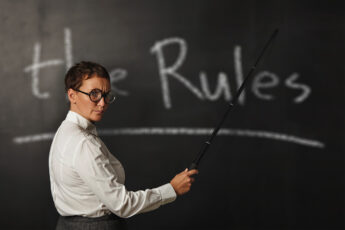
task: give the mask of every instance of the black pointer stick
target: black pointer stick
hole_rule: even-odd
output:
[[[278,29],[276,29],[273,33],[263,49],[255,63],[245,78],[243,82],[237,92],[232,102],[228,103],[228,107],[222,118],[222,119],[216,128],[214,129],[212,134],[209,139],[205,142],[200,151],[192,163],[189,168],[189,170],[196,169],[197,169],[200,162],[202,158],[211,144],[218,132],[226,118],[228,114],[231,110],[237,103],[238,99],[244,88],[245,84],[256,68],[256,67],[266,50],[269,46],[278,33]]]

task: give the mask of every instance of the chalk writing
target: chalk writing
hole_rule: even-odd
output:
[[[237,45],[236,45],[234,49],[234,64],[235,74],[237,86],[238,89],[240,87],[244,79],[243,78],[242,62],[241,51],[241,47]],[[238,99],[238,104],[239,104],[243,105],[244,103],[246,91],[244,89]]]
[[[207,98],[214,101],[218,99],[221,95],[223,92],[225,100],[230,100],[231,98],[231,90],[229,85],[227,76],[225,73],[221,72],[218,74],[218,80],[215,92],[214,93],[214,94],[211,93],[209,88],[208,81],[207,77],[205,72],[200,72],[200,79],[202,91],[204,92],[206,98]]]
[[[214,101],[220,98],[223,93],[225,101],[230,101],[232,98],[231,87],[224,71],[220,71],[218,75],[218,81],[213,94],[211,91],[208,83],[207,74],[202,70],[199,75],[200,80],[201,90],[178,71],[186,59],[187,51],[187,44],[184,39],[175,37],[161,40],[156,42],[151,49],[151,53],[156,55],[158,66],[158,70],[161,82],[161,86],[163,99],[163,104],[166,109],[171,109],[172,107],[169,84],[169,78],[173,78],[177,80],[185,87],[192,92],[195,96],[201,100],[206,100]],[[268,94],[264,94],[261,89],[273,88],[278,86],[280,81],[277,74],[267,71],[262,71],[253,76],[253,79],[251,88],[254,95],[263,100],[273,100],[275,96]],[[311,91],[310,87],[304,84],[294,82],[297,78],[299,74],[295,73],[285,81],[285,85],[289,88],[297,90],[302,90],[302,94],[298,97],[294,99],[294,103],[301,103],[308,97]],[[243,76],[241,47],[236,45],[233,52],[234,58],[234,65],[236,86],[238,89],[244,80]],[[167,67],[164,54],[164,49],[169,46],[177,46],[179,51],[174,63]],[[243,90],[238,102],[241,106],[245,104],[245,100],[246,90]]]
[[[124,69],[118,68],[120,69],[115,69],[113,70],[109,73],[110,77],[110,79],[112,91],[114,91],[116,94],[124,96],[128,96],[129,94],[129,92],[124,90],[118,89],[115,85],[116,82],[123,80],[127,77],[127,71]]]
[[[125,135],[180,135],[199,136],[210,135],[214,129],[208,128],[198,128],[176,127],[143,127],[141,128],[134,128],[112,129],[102,129],[97,132],[102,136]],[[259,138],[270,139],[280,141],[288,142],[300,145],[317,148],[324,148],[325,144],[319,141],[303,138],[295,136],[272,132],[257,130],[228,129],[224,128],[225,129],[220,129],[218,135],[223,136],[229,136],[227,135],[246,137]],[[12,141],[17,144],[22,144],[41,141],[52,140],[54,136],[54,133],[42,133],[44,134],[28,135],[29,136],[15,137]]]
[[[164,104],[167,109],[171,108],[171,104],[170,93],[168,83],[168,75],[176,79],[182,83],[186,87],[200,99],[203,101],[204,97],[201,91],[196,87],[188,80],[178,73],[176,72],[183,63],[186,57],[187,51],[187,43],[183,39],[179,38],[169,38],[155,43],[155,44],[151,49],[151,53],[156,53],[159,69],[159,75],[160,75],[163,97]],[[168,67],[166,65],[163,50],[164,47],[170,45],[179,45],[179,54],[174,64]]]
[[[50,97],[50,96],[49,92],[40,92],[39,87],[39,69],[44,68],[50,66],[54,66],[62,64],[63,62],[62,60],[58,59],[51,60],[43,62],[40,62],[40,57],[41,47],[40,43],[36,43],[34,46],[33,64],[29,66],[27,66],[24,70],[24,72],[31,72],[31,76],[32,82],[31,87],[33,95],[38,98],[42,99],[46,99]]]
[[[32,93],[36,98],[42,99],[46,99],[50,98],[50,92],[41,92],[39,86],[39,73],[40,69],[65,64],[66,72],[73,64],[72,41],[72,34],[71,29],[65,27],[64,32],[64,41],[65,61],[61,59],[53,59],[45,61],[40,61],[41,49],[41,44],[38,42],[34,44],[34,48],[33,61],[32,65],[30,65],[24,68],[24,73],[31,73],[31,77],[32,83],[31,85]],[[129,95],[128,91],[123,90],[119,89],[115,86],[115,83],[125,79],[127,76],[127,70],[119,68],[120,69],[115,69],[111,70],[109,74],[112,86],[112,90],[117,94],[123,96],[127,96]],[[68,102],[68,98],[66,94],[66,99]]]
[[[253,93],[259,98],[266,100],[272,100],[273,98],[273,96],[268,94],[264,94],[258,89],[263,88],[271,88],[276,86],[279,84],[279,80],[278,76],[273,73],[267,71],[263,71],[256,75],[256,76],[253,81],[252,88]],[[263,79],[266,78],[266,80],[264,83]]]
[[[294,82],[296,81],[299,76],[299,74],[297,73],[293,73],[291,76],[286,79],[285,84],[289,87],[294,89],[301,90],[302,92],[299,96],[294,99],[294,102],[297,103],[301,103],[308,97],[311,92],[311,91],[310,87],[304,84]]]
[[[73,63],[72,46],[72,34],[70,29],[69,28],[65,28],[64,31],[64,37],[65,51],[66,67],[66,71],[71,67]]]
[[[232,98],[231,86],[227,75],[224,71],[219,71],[217,78],[217,82],[213,91],[210,87],[207,74],[204,70],[199,72],[200,89],[178,71],[185,61],[187,54],[187,43],[183,38],[173,37],[158,41],[151,47],[150,52],[156,56],[158,67],[158,72],[162,90],[163,104],[166,109],[172,108],[169,84],[169,79],[172,78],[178,81],[200,100],[209,100],[213,101],[217,100],[223,96],[225,101],[230,101]],[[68,28],[64,28],[64,42],[65,60],[59,59],[52,59],[41,62],[41,45],[38,41],[34,45],[33,59],[32,64],[24,68],[24,73],[30,73],[32,94],[37,98],[42,99],[49,99],[50,93],[46,91],[41,91],[39,85],[39,73],[40,69],[64,64],[67,71],[73,64],[72,41],[72,31]],[[115,135],[210,135],[213,129],[209,128],[166,127],[148,127],[142,128],[106,129],[99,130],[99,134],[104,136]],[[245,137],[262,138],[287,142],[317,148],[324,148],[325,144],[319,141],[280,133],[258,130],[227,129],[225,128],[219,131],[218,135],[229,135]],[[274,96],[267,93],[263,93],[263,89],[273,88],[278,86],[280,82],[279,76],[275,73],[266,70],[258,73],[254,76],[252,81],[251,90],[256,97],[263,100],[273,100]],[[311,88],[305,84],[297,82],[299,75],[298,73],[292,73],[284,82],[286,87],[295,90],[302,91],[299,95],[293,99],[293,103],[301,103],[308,98],[311,92]],[[242,46],[236,45],[233,50],[235,79],[236,87],[239,88],[243,81],[242,54]],[[128,74],[127,70],[120,68],[116,68],[109,71],[112,89],[117,94],[123,96],[128,96],[129,92],[119,88],[114,84],[127,78]],[[31,135],[15,137],[12,141],[16,144],[20,144],[50,140],[54,138],[54,133],[44,133]],[[169,46],[174,46],[178,48],[178,54],[173,64],[167,67],[164,54],[164,49]],[[246,97],[245,89],[237,102],[241,105],[245,105]]]
[[[49,92],[40,92],[39,85],[39,73],[40,69],[48,67],[61,65],[65,62],[64,61],[60,59],[53,59],[41,62],[40,60],[41,50],[41,45],[38,41],[34,46],[34,50],[33,61],[32,65],[25,67],[24,72],[29,73],[27,72],[31,72],[32,84],[31,83],[32,92],[34,96],[40,99],[48,99],[50,96]],[[65,60],[66,68],[67,70],[72,64],[73,57],[72,56],[72,45],[71,36],[72,38],[71,32],[69,28],[65,28],[64,32],[65,54],[66,62]]]
[[[170,96],[169,77],[178,81],[200,100],[208,100],[213,101],[217,100],[223,96],[224,100],[228,101],[232,100],[231,86],[227,74],[223,71],[219,71],[215,88],[212,90],[209,85],[209,77],[205,71],[200,71],[199,75],[200,89],[186,77],[182,75],[179,71],[185,60],[187,55],[187,43],[183,38],[173,37],[158,41],[151,47],[150,52],[156,55],[158,66],[158,72],[161,85],[163,104],[166,109],[172,108],[171,95]],[[65,64],[66,71],[73,65],[72,40],[72,31],[68,28],[64,28],[64,42],[65,60],[59,59],[52,59],[41,62],[41,45],[38,41],[34,45],[33,60],[32,64],[24,68],[24,73],[30,73],[31,81],[31,88],[33,96],[39,99],[47,99],[51,97],[49,91],[42,91],[39,84],[40,74],[40,69]],[[253,94],[258,98],[264,100],[274,100],[274,95],[261,92],[264,89],[276,87],[280,81],[278,75],[269,71],[262,71],[254,75],[251,87]],[[305,84],[295,82],[299,77],[299,73],[294,73],[285,80],[285,86],[292,89],[302,91],[297,97],[293,99],[293,103],[301,103],[308,98],[311,92],[311,88]],[[121,68],[115,68],[110,71],[110,77],[112,88],[115,94],[122,96],[129,96],[129,91],[120,89],[115,84],[126,79],[128,75],[128,71]],[[243,81],[242,54],[242,46],[236,45],[233,51],[236,88],[239,88]],[[178,49],[178,54],[174,62],[169,67],[166,63],[164,53],[164,49],[169,46],[176,46]],[[246,91],[244,89],[237,103],[241,105],[245,105]]]

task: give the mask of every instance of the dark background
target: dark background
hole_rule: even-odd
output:
[[[64,92],[63,79],[68,63],[65,57],[64,38],[65,30],[71,32],[73,63],[83,60],[89,60],[103,64],[108,70],[121,69],[127,72],[127,77],[112,84],[118,89],[116,103],[112,104],[104,118],[98,125],[99,130],[113,130],[123,128],[160,127],[213,128],[227,106],[223,95],[215,101],[199,99],[177,80],[172,77],[168,78],[172,106],[169,110],[164,105],[156,54],[150,51],[156,42],[176,37],[184,40],[188,46],[187,57],[177,72],[201,90],[199,74],[206,71],[211,91],[214,92],[219,72],[226,73],[233,94],[237,88],[234,65],[234,47],[241,46],[243,71],[245,75],[253,64],[263,46],[275,28],[280,27],[279,35],[268,51],[249,83],[245,93],[245,101],[235,109],[225,123],[223,128],[273,132],[318,141],[323,147],[310,146],[282,140],[232,135],[218,136],[200,165],[200,171],[190,193],[155,211],[135,216],[128,220],[132,229],[344,229],[344,2],[340,1],[256,1],[252,0],[196,1],[66,1],[7,1],[0,2],[0,76],[1,80],[0,173],[1,229],[54,229],[58,215],[51,198],[48,167],[48,156],[51,139],[19,142],[20,138],[40,134],[53,134],[66,115],[68,108]],[[122,161],[126,171],[126,187],[135,190],[159,186],[170,181],[175,174],[188,167],[208,135],[103,135],[103,139],[112,153]],[[49,92],[49,98],[41,99],[32,94],[32,72],[24,70],[33,63],[34,47],[38,42],[41,47],[40,62],[59,59],[61,64],[41,68],[38,74],[40,93]],[[251,89],[254,80],[263,70],[275,74],[279,80],[278,86],[259,90],[262,94],[274,96],[271,100],[260,99]],[[293,100],[301,94],[301,89],[288,87],[284,83],[294,72],[300,76],[295,82],[309,87],[312,93],[299,104]],[[166,64],[171,66],[176,60],[179,50],[177,44],[164,48]]]

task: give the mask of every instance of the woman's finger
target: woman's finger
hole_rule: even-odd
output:
[[[187,173],[189,177],[190,176],[196,174],[198,174],[198,170],[194,169],[191,170],[187,172],[189,173]]]

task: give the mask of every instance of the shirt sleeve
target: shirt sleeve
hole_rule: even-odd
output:
[[[120,217],[127,218],[139,213],[147,212],[156,209],[162,205],[172,202],[176,199],[176,194],[170,183],[161,186],[156,188],[136,191],[137,192],[127,191],[124,185],[118,182],[118,179],[115,171],[110,163],[108,158],[102,150],[102,145],[94,138],[87,138],[80,144],[75,156],[74,163],[74,167],[81,178],[107,208],[112,212]]]

